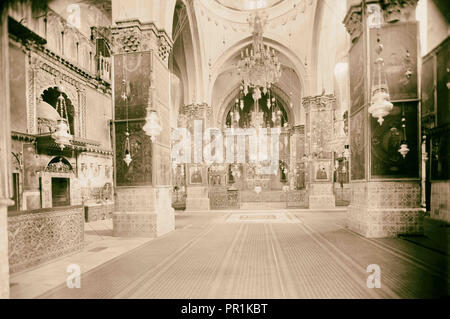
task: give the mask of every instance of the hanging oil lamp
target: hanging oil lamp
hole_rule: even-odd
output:
[[[128,83],[125,78],[122,82],[123,88],[123,92],[121,96],[121,97],[125,104],[126,116],[126,126],[124,152],[124,157],[123,159],[128,168],[132,161],[131,151],[130,140],[129,138],[130,136],[129,130],[128,115],[128,94],[129,90],[128,85]]]
[[[59,146],[62,152],[65,147],[70,141],[73,137],[70,133],[70,128],[68,124],[68,116],[65,98],[63,97],[64,87],[60,84],[57,89],[60,94],[57,100],[56,110],[60,116],[57,122],[56,129],[51,136]]]
[[[159,136],[162,130],[162,126],[160,122],[160,119],[156,110],[149,107],[147,110],[146,124],[144,125],[143,129],[148,136],[150,136],[152,142],[156,141],[157,136]]]
[[[401,142],[400,148],[398,151],[403,157],[405,160],[406,156],[410,150],[408,147],[406,139],[406,119],[404,109],[402,112],[402,117],[401,122],[403,138]]]
[[[393,107],[393,105],[390,101],[390,97],[388,87],[386,75],[384,68],[384,59],[380,56],[383,50],[383,46],[379,37],[378,37],[377,41],[378,43],[376,51],[377,55],[377,58],[374,63],[374,75],[372,84],[371,95],[371,105],[368,110],[368,111],[373,117],[378,119],[378,123],[382,125],[385,117],[389,114]]]
[[[128,131],[125,134],[126,138],[125,139],[125,155],[124,159],[123,159],[127,166],[129,166],[132,161],[131,152],[129,137],[130,135]]]
[[[344,152],[343,154],[344,158],[348,160],[349,159],[351,154],[350,151],[349,146],[347,143],[344,147]]]
[[[146,135],[150,136],[152,142],[155,143],[156,139],[160,134],[162,130],[162,125],[157,111],[153,106],[152,95],[153,97],[153,88],[152,83],[150,83],[149,88],[148,100],[147,107],[147,112],[146,123],[143,128],[143,129],[146,134]]]

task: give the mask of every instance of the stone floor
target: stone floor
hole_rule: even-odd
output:
[[[344,228],[344,212],[336,211],[279,210],[275,211],[233,211],[176,213],[176,231],[159,238],[145,241],[141,239],[129,240],[108,237],[107,229],[102,236],[100,228],[93,231],[89,250],[12,277],[11,298],[37,297],[42,298],[432,298],[447,295],[449,290],[448,271],[449,260],[448,256],[402,239],[366,239]],[[66,287],[67,263],[84,262],[82,269],[81,288],[70,289]],[[369,289],[367,285],[367,265],[378,264],[381,270],[381,288]],[[96,251],[95,246],[108,248]]]

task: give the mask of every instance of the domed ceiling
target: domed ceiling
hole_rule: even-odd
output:
[[[284,1],[285,0],[216,0],[217,2],[226,7],[230,9],[241,11],[248,11],[258,9],[263,9],[272,7]]]

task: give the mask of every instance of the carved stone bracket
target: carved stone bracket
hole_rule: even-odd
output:
[[[419,0],[381,0],[381,9],[382,7],[385,22],[390,23],[401,21],[408,21],[415,20],[415,9]]]
[[[362,15],[361,6],[352,6],[345,17],[343,22],[350,36],[351,40],[352,43],[356,41],[361,35],[363,30],[362,21]]]

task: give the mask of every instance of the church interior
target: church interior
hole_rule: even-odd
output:
[[[25,0],[1,2],[0,11],[0,298],[436,298],[449,295],[450,151],[450,4],[443,0],[180,0]],[[81,265],[81,288],[66,286],[69,265]],[[382,287],[369,287],[367,275],[371,266],[380,267]]]

